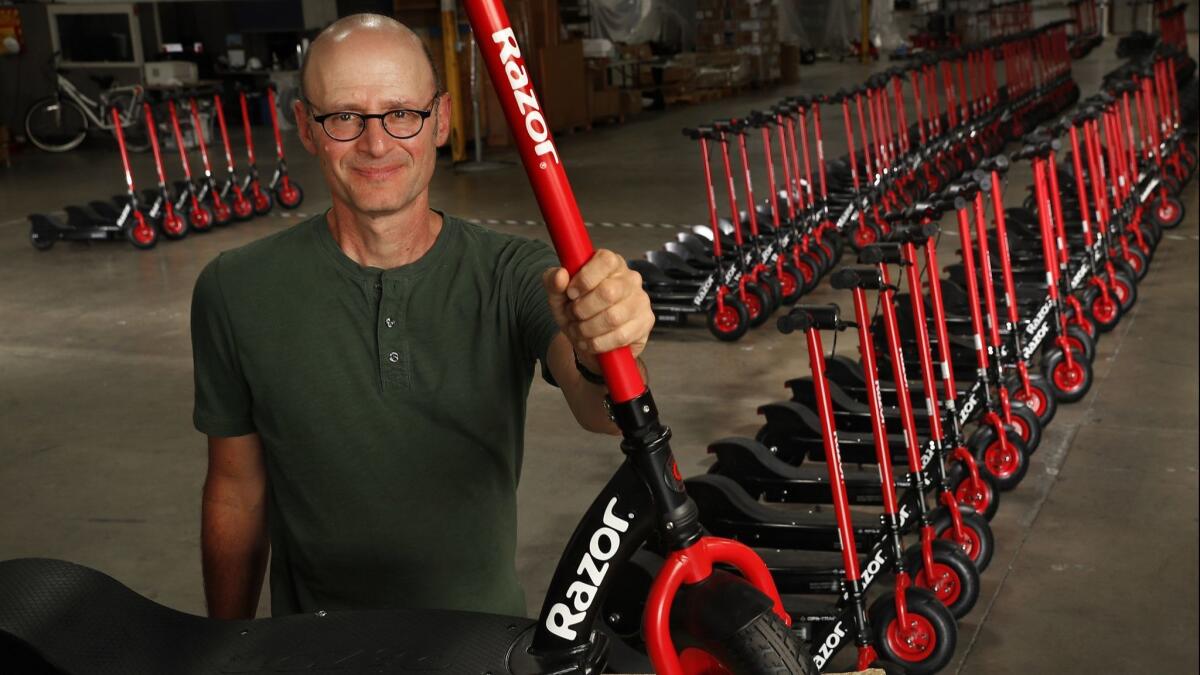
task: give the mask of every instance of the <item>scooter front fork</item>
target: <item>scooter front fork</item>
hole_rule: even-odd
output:
[[[962,522],[962,515],[959,509],[959,505],[952,493],[948,490],[943,489],[940,494],[939,499],[941,503],[948,511],[950,515],[955,542],[961,546],[967,543],[967,539]]]

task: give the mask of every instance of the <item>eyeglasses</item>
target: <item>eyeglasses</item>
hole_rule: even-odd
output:
[[[397,109],[377,114],[370,114],[348,111],[334,112],[322,115],[312,115],[312,119],[317,122],[331,139],[341,142],[355,141],[365,130],[367,121],[371,119],[379,119],[385,131],[394,138],[402,140],[414,137],[422,131],[425,120],[431,116],[441,94],[435,94],[426,110],[405,109]]]

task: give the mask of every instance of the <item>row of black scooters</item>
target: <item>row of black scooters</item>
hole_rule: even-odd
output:
[[[214,228],[268,214],[276,203],[284,209],[296,209],[303,201],[303,191],[298,182],[289,177],[278,123],[274,87],[268,86],[266,93],[276,148],[277,164],[271,179],[264,185],[258,175],[247,102],[247,92],[239,89],[238,98],[245,137],[248,168],[244,177],[236,171],[220,93],[196,91],[165,99],[166,116],[179,156],[184,179],[170,186],[162,157],[154,108],[149,102],[143,103],[145,122],[157,171],[157,187],[140,192],[136,188],[118,108],[110,108],[124,174],[126,192],[108,199],[93,200],[84,205],[65,206],[66,222],[45,213],[29,214],[31,243],[37,250],[48,250],[59,240],[77,241],[126,240],[138,249],[154,248],[161,236],[173,240],[183,239],[190,232],[206,232]],[[223,144],[226,172],[223,181],[217,178],[210,161],[198,101],[211,104]],[[193,176],[180,120],[180,108],[184,107],[203,163],[203,176]]]
[[[1183,118],[1177,81],[1182,74],[1168,53],[1111,72],[1101,93],[1082,102],[1071,116],[1025,134],[1019,152],[991,157],[929,198],[887,215],[892,228],[882,241],[859,249],[856,264],[833,272],[830,286],[852,296],[849,316],[836,305],[797,305],[776,321],[782,333],[804,333],[811,373],[786,382],[792,398],[758,408],[765,421],[755,438],[723,438],[707,448],[716,460],[707,473],[684,481],[707,532],[750,544],[768,564],[794,629],[806,642],[817,669],[846,669],[848,659],[833,660],[840,650],[854,643],[854,668],[881,667],[885,672],[934,673],[950,664],[958,638],[956,622],[973,609],[996,545],[988,522],[997,513],[1002,493],[1018,487],[1059,404],[1079,401],[1091,386],[1096,340],[1129,312],[1165,229],[1177,226],[1183,216],[1178,194],[1196,172],[1196,120]],[[612,661],[618,668],[638,668],[640,606],[661,562],[659,550],[643,548],[606,604],[607,629],[620,643]],[[1014,161],[1029,162],[1033,172],[1031,207],[1004,207],[1002,186]],[[937,259],[942,216],[951,215],[961,243],[961,262],[943,267]],[[821,333],[855,330],[860,359],[826,354]],[[1197,98],[1194,81],[1185,98]],[[863,520],[863,508],[880,514]]]
[[[726,342],[740,339],[749,329],[763,324],[778,307],[792,304],[817,285],[841,258],[846,242],[857,250],[878,240],[892,229],[884,214],[898,211],[937,191],[1028,130],[1073,103],[1079,91],[1071,77],[1065,22],[939,57],[931,57],[875,75],[862,86],[831,95],[791,97],[766,110],[683,131],[701,147],[710,225],[696,227],[629,265],[641,274],[660,326],[682,325],[690,314],[703,314],[713,335]],[[848,154],[843,158],[826,162],[822,106],[840,106]],[[755,200],[748,148],[758,135],[765,164],[767,199]],[[715,144],[719,149],[724,187],[729,197],[729,217],[720,217],[709,150]],[[736,153],[745,182],[744,200],[739,196],[731,156]],[[917,119],[909,125],[905,90],[910,92]],[[998,85],[998,59],[1002,59],[1006,85]]]

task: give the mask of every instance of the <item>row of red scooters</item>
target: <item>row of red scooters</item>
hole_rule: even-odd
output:
[[[304,197],[300,184],[289,176],[276,112],[276,94],[272,86],[265,91],[274,136],[277,164],[269,181],[261,180],[257,169],[246,90],[237,91],[246,148],[247,170],[243,176],[237,172],[220,93],[193,92],[164,99],[157,120],[154,108],[149,102],[142,103],[146,129],[155,161],[157,187],[139,192],[135,185],[120,112],[116,107],[110,108],[127,190],[118,196],[65,207],[65,222],[45,213],[29,214],[31,243],[38,250],[48,250],[59,240],[77,241],[124,240],[141,250],[155,247],[161,237],[178,241],[192,232],[199,233],[269,213],[276,204],[285,209],[298,208]],[[211,162],[201,118],[201,103],[210,103],[220,135],[225,162],[225,177],[218,178]],[[165,108],[167,125],[177,148],[183,179],[170,185],[159,140],[161,109]],[[185,114],[202,161],[203,175],[193,175],[181,119]]]

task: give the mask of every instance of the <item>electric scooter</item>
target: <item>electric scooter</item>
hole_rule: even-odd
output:
[[[185,213],[188,225],[192,231],[205,232],[211,230],[213,223],[213,217],[210,211],[202,205],[197,188],[193,180],[184,140],[174,99],[167,99],[167,105],[175,142],[179,152],[181,164],[185,177],[183,182],[176,185],[176,200],[174,206],[176,212]],[[201,132],[196,129],[198,138]]]
[[[200,120],[197,103],[194,97],[188,98],[190,118],[200,151],[204,170],[204,179],[201,181],[197,196],[200,201],[210,203],[214,225],[223,226],[231,222],[233,215],[230,205],[226,203],[221,194],[212,170],[202,126]]]
[[[153,152],[158,180],[157,191],[153,200],[147,211],[147,215],[168,239],[176,240],[185,237],[188,232],[188,224],[185,220],[176,210],[170,194],[162,160],[158,138],[157,129],[150,104],[143,103],[147,129]]]
[[[274,193],[276,201],[285,209],[295,209],[303,202],[303,191],[298,182],[289,177],[283,147],[277,116],[275,84],[268,84],[267,91],[268,102],[271,113],[271,120],[277,154],[277,166],[268,186],[269,190]]]
[[[313,664],[378,666],[382,657],[398,667],[436,667],[447,672],[501,673],[595,673],[604,668],[607,641],[594,627],[613,575],[655,531],[669,555],[648,594],[643,629],[654,671],[666,675],[718,672],[810,674],[815,668],[787,628],[788,619],[765,564],[745,545],[704,535],[669,448],[670,431],[660,423],[654,401],[627,349],[600,355],[615,421],[623,431],[624,463],[592,505],[568,545],[537,621],[522,618],[449,611],[334,611],[253,621],[216,621],[179,613],[142,598],[100,573],[66,562],[29,559],[0,562],[0,632],[5,633],[4,655],[42,662],[70,675],[94,672],[98,662],[115,672],[195,672]],[[500,97],[564,267],[574,274],[594,253],[551,139],[524,136],[526,113],[541,113],[520,103],[537,99],[524,83],[521,98]],[[507,72],[525,72],[519,49],[502,5],[492,0],[467,0],[466,8],[493,83],[502,94],[513,89]],[[881,630],[907,636],[913,628],[884,621]],[[741,577],[712,569],[716,565],[732,565]],[[54,621],[68,614],[71,622]]]
[[[134,182],[118,109],[114,107],[109,110],[113,118],[114,132],[117,139],[127,188],[119,210],[111,214],[101,215],[92,209],[76,206],[66,206],[67,223],[62,223],[52,216],[39,213],[30,214],[30,241],[36,250],[49,250],[57,240],[84,241],[125,239],[140,249],[150,249],[157,243],[158,231],[143,212]]]
[[[247,160],[248,166],[247,174],[241,186],[242,192],[247,195],[253,206],[255,215],[262,216],[270,211],[274,202],[270,192],[261,186],[257,169],[253,141],[249,117],[246,93],[244,89],[239,88],[238,93],[241,115],[246,143]]]
[[[222,140],[227,170],[226,180],[214,194],[230,204],[234,218],[240,221],[248,220],[254,216],[254,204],[243,192],[240,180],[237,176],[223,109],[223,104],[219,94],[214,94],[214,107]]]

